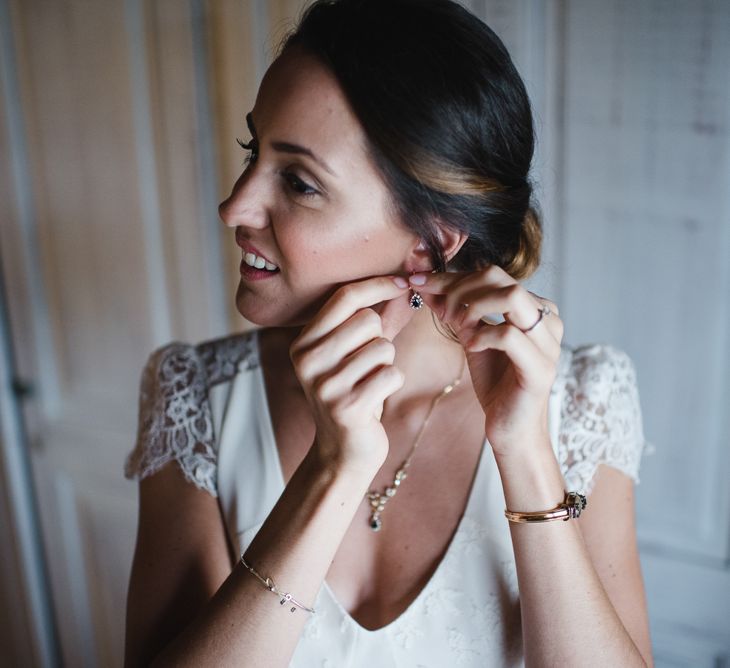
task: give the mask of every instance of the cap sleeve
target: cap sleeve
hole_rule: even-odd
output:
[[[150,354],[141,374],[139,401],[138,426],[136,444],[125,460],[124,473],[126,478],[140,480],[154,473],[171,460],[176,460],[187,480],[216,497],[216,456],[211,409],[208,399],[208,386],[205,367],[194,345],[174,341],[157,349]]]
[[[641,454],[651,452],[655,448],[644,439],[641,411],[635,367],[630,357],[622,350],[604,343],[575,347],[566,377],[564,400],[562,404],[558,448],[558,456],[568,491],[578,491],[587,495],[592,491],[598,464],[606,464],[623,472],[638,484]]]

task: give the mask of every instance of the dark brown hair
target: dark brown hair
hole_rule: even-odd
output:
[[[276,55],[297,44],[318,58],[333,72],[363,127],[368,143],[368,151],[391,194],[391,205],[399,220],[427,243],[434,269],[471,271],[495,263],[519,280],[533,274],[539,263],[542,232],[539,214],[531,204],[532,186],[528,177],[534,149],[532,110],[524,85],[501,40],[488,26],[453,0],[316,0],[304,10],[295,28],[284,36]],[[447,263],[437,235],[438,224],[467,233],[468,238],[458,253]]]

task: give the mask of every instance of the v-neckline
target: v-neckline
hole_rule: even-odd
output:
[[[485,436],[480,452],[475,470],[472,479],[465,507],[454,532],[442,557],[426,583],[405,610],[387,624],[375,629],[367,629],[354,619],[339,601],[325,578],[323,582],[323,589],[343,616],[362,633],[367,634],[383,633],[401,623],[404,619],[429,593],[436,578],[440,575],[445,563],[451,556],[459,535],[463,531],[464,521],[467,515],[471,515],[477,487],[483,476],[485,453],[489,445]],[[281,460],[275,438],[275,433],[270,411],[265,379],[261,362],[259,339],[259,329],[254,337],[255,344],[256,370],[260,391],[262,407],[265,414],[263,427],[265,432],[265,436],[275,466],[279,489],[276,495],[277,499],[286,487]]]

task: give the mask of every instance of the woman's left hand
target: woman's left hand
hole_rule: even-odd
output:
[[[549,394],[556,376],[564,327],[555,304],[528,291],[498,265],[490,265],[484,269],[472,272],[449,272],[416,274],[410,277],[413,289],[420,293],[426,305],[434,311],[441,321],[454,329],[465,350],[470,373],[476,394],[485,413],[485,434],[497,456],[528,453],[537,438],[549,443],[547,418]],[[498,324],[489,324],[481,319],[500,312],[506,320]],[[550,312],[536,325],[543,307],[548,307]],[[426,278],[425,284],[417,284],[419,275]]]

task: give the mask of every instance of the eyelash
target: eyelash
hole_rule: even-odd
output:
[[[307,184],[292,173],[283,171],[281,174],[295,195],[306,198],[312,198],[320,193]],[[243,165],[247,169],[250,162],[255,162],[257,155],[257,142],[252,138],[247,144],[237,138],[236,141],[241,147],[249,152],[244,160]],[[296,189],[296,184],[309,189],[309,191],[305,192]]]

